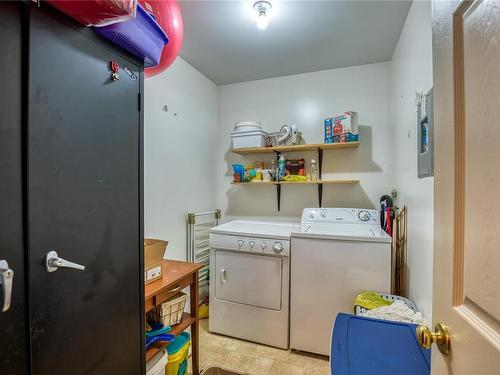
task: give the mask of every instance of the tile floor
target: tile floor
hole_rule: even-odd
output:
[[[228,337],[210,333],[208,330],[208,319],[202,319],[200,323],[200,363],[202,370],[212,366],[218,366],[227,369],[247,373],[253,375],[330,375],[328,358],[326,357],[293,351],[288,351],[253,343]]]

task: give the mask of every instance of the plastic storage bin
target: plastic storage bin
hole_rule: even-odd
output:
[[[168,43],[168,37],[164,31],[150,14],[146,12],[140,4],[137,4],[137,14],[135,18],[125,22],[117,23],[107,26],[93,28],[96,32],[105,38],[122,47],[139,58],[143,59],[145,67],[152,67],[159,64],[164,46]]]
[[[431,350],[421,348],[418,344],[416,333],[417,325],[409,323],[395,322],[356,316],[351,314],[339,313],[335,321],[331,343],[331,373],[337,375],[395,374],[414,375],[430,375],[431,359]]]
[[[166,367],[166,375],[182,375],[186,374],[187,366],[187,359],[189,354],[190,342],[191,344],[189,332],[183,332],[175,338],[174,341],[169,344],[167,348],[168,356],[168,363]]]
[[[165,375],[166,366],[168,362],[168,354],[166,350],[165,350],[158,352],[153,358],[146,363],[146,375]]]
[[[264,131],[260,130],[254,130],[252,131],[240,131],[231,133],[232,143],[232,148],[238,148],[259,147],[266,147],[266,140],[268,133]]]
[[[82,24],[87,26],[91,25],[98,26],[103,26],[112,24],[118,22],[123,22],[133,18],[136,14],[136,8],[137,0],[88,0],[84,1],[64,0],[47,0],[50,4],[56,8]]]

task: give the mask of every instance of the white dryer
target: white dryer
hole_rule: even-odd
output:
[[[303,211],[300,231],[292,232],[291,261],[290,348],[329,356],[331,331],[338,312],[352,312],[354,299],[361,291],[370,290],[389,293],[391,284],[391,238],[381,228],[377,210],[345,208],[308,208]]]
[[[210,331],[285,349],[289,347],[289,291],[290,237],[291,231],[300,231],[300,224],[237,220],[211,229],[210,238],[210,304],[209,327]]]

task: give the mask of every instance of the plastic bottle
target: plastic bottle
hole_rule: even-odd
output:
[[[311,159],[310,168],[310,181],[317,181],[318,179],[318,173],[317,164],[315,159]]]
[[[284,154],[280,154],[278,161],[278,181],[282,181],[284,179],[286,168],[286,162],[284,156]]]
[[[272,172],[273,180],[277,180],[277,172],[276,161],[273,157],[272,162],[271,170]]]

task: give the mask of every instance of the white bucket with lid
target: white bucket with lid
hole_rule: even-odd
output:
[[[232,143],[232,148],[236,149],[239,148],[261,147],[265,147],[268,133],[261,130],[253,130],[255,131],[233,132],[231,133]]]
[[[258,131],[262,130],[262,124],[258,121],[248,120],[244,120],[246,121],[239,121],[235,123],[234,133],[245,132],[254,131]]]

